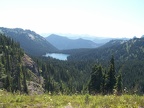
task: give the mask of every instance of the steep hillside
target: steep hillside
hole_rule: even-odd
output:
[[[45,38],[49,41],[47,42],[49,42],[57,48],[61,50],[73,49],[86,48],[95,48],[99,46],[99,45],[93,42],[94,41],[86,40],[81,38],[77,39],[70,39],[66,37],[61,36],[53,34],[52,34],[49,36]]]
[[[40,35],[35,33],[35,32],[29,30],[25,30],[18,28],[13,29],[0,27],[0,32],[12,38],[16,41],[20,43],[21,47],[25,50],[25,52],[31,55],[39,56],[44,54],[48,52],[58,51],[57,50],[57,49],[47,41],[46,40],[46,39],[41,36]]]
[[[33,61],[34,60],[27,55],[25,53],[24,56],[22,58],[22,65],[27,69],[26,74],[27,81],[28,93],[31,94],[40,94],[44,93],[45,90],[44,89],[42,85],[44,84],[44,80],[42,76],[41,77],[38,69],[38,65]]]
[[[19,44],[14,42],[11,38],[7,38],[7,37],[1,34],[0,35],[0,89],[6,89],[6,90],[11,92],[15,92],[19,91],[25,93],[43,93],[44,91],[42,88],[42,80],[39,75],[38,73],[38,69],[36,64],[31,58],[26,55],[22,49],[21,49]],[[38,86],[32,87],[35,85],[40,85]],[[37,90],[33,89],[36,88],[37,88]]]

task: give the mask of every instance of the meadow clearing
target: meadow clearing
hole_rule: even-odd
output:
[[[0,91],[0,108],[144,108],[144,96],[132,95],[123,95],[119,96],[113,95],[104,95],[106,96],[100,95],[96,95],[94,96],[86,94],[87,95],[52,95],[48,94],[38,95],[27,95],[15,93],[16,94],[9,93],[5,91],[1,90]]]

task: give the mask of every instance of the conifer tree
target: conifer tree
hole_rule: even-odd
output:
[[[118,94],[121,94],[122,92],[122,78],[121,74],[119,75],[118,75],[116,84],[115,89],[116,89]]]
[[[4,86],[6,85],[2,83],[5,83],[6,77],[7,77],[5,73],[5,69],[3,64],[0,62],[0,82],[3,84],[0,86],[4,85]]]
[[[101,91],[103,81],[102,68],[103,67],[99,66],[95,65],[92,70],[91,77],[89,84],[88,90],[89,88],[89,93],[91,94],[95,93],[93,94],[97,93],[100,93]]]
[[[113,93],[114,88],[116,83],[115,70],[114,57],[113,55],[110,61],[110,65],[109,70],[106,77],[106,89],[107,93],[111,93],[109,94]]]
[[[106,69],[103,74],[102,87],[101,89],[103,94],[105,93],[106,89],[105,85],[106,81],[106,72],[107,74]]]
[[[23,89],[24,93],[28,94],[28,90],[26,80],[26,70],[23,66],[22,68],[23,76]]]
[[[5,89],[10,92],[11,92],[11,86],[10,75],[8,74],[5,80]]]
[[[18,67],[17,72],[17,85],[18,83],[17,87],[20,92],[21,90],[21,71],[22,73],[21,65],[18,65],[17,69]]]

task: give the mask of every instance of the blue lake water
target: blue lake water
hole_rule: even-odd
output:
[[[49,57],[50,57],[61,60],[67,60],[67,56],[68,58],[69,54],[56,53],[48,53],[44,56]]]

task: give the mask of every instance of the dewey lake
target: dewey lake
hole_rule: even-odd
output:
[[[67,57],[71,55],[68,54],[56,53],[48,53],[45,55],[43,56],[50,57],[61,60],[67,60]]]

